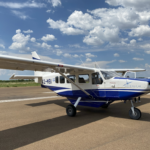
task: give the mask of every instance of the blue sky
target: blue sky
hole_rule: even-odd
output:
[[[40,55],[41,59],[54,62],[58,62],[75,65],[83,65],[93,67],[95,62],[102,68],[144,68],[148,70],[143,73],[138,73],[138,76],[150,76],[150,59],[149,61],[150,53],[150,1],[148,0],[93,0],[25,0],[14,0],[12,1],[6,0],[4,1],[0,1],[0,54],[5,55],[18,56],[20,57],[31,58],[31,52],[35,51]],[[22,71],[0,70],[0,80],[9,79],[10,75],[14,73],[19,74],[33,74],[33,71]]]

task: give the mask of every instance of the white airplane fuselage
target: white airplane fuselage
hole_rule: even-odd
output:
[[[59,80],[61,80],[62,76],[58,73],[52,73],[44,75],[43,76],[42,81],[42,85],[40,86],[48,88],[56,93],[61,96],[67,97],[69,101],[73,104],[74,104],[78,97],[82,97],[82,98],[81,102],[77,105],[81,105],[95,107],[99,107],[103,105],[107,102],[112,102],[116,100],[129,100],[136,97],[140,97],[141,95],[146,94],[150,92],[150,87],[149,82],[150,84],[150,79],[141,79],[143,80],[137,79],[132,79],[120,77],[114,77],[110,79],[107,80],[102,77],[103,82],[100,84],[93,84],[92,77],[92,73],[94,72],[84,72],[82,73],[74,73],[70,74],[71,75],[75,76],[75,84],[76,84],[89,93],[93,98],[94,99],[91,99],[81,90],[78,87],[71,83],[67,83],[67,79],[64,78],[63,82]],[[88,82],[84,83],[79,83],[79,75],[85,75],[89,74],[89,78]],[[95,72],[100,72],[97,68]],[[58,81],[56,83],[56,79],[57,77]],[[66,76],[69,75],[67,73]]]

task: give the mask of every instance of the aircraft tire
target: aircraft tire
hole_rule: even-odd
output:
[[[107,109],[110,104],[108,103],[109,104],[105,104],[102,106],[101,107],[106,109],[106,107]]]
[[[131,108],[129,111],[129,115],[131,119],[138,120],[141,118],[141,112],[138,108],[134,108],[135,114],[136,115],[133,114]]]
[[[66,109],[66,112],[69,117],[74,117],[76,114],[76,108],[72,105],[68,105]]]

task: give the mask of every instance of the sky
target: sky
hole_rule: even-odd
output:
[[[120,69],[129,69],[142,68],[148,70],[145,72],[137,73],[137,76],[142,77],[150,77],[150,8],[150,0],[95,0],[10,0],[0,1],[0,55],[7,55],[28,58],[32,58],[31,54],[32,50],[37,52],[42,60],[74,65],[81,65],[89,67],[95,67],[95,62],[100,68],[111,69],[115,68]],[[8,80],[13,73],[20,75],[30,75],[34,74],[33,71],[16,71],[0,69],[0,80]]]

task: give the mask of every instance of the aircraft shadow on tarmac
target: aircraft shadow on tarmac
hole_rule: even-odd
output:
[[[125,104],[122,102],[120,102],[118,103],[111,104],[109,108],[105,109],[100,108],[96,108],[82,107],[78,106],[78,110],[80,110],[80,112],[78,112],[76,117],[68,117],[67,115],[43,121],[30,124],[14,128],[9,129],[2,131],[0,131],[0,150],[10,150],[14,149],[33,143],[50,137],[79,127],[111,116],[112,117],[117,117],[121,118],[128,119],[128,111],[131,106],[129,101]],[[60,99],[62,100],[57,100],[44,102],[29,104],[27,104],[27,106],[34,107],[39,107],[43,105],[56,104],[66,108],[67,105],[66,100]],[[150,114],[148,113],[144,113],[143,111],[141,120],[135,120],[138,121],[150,121]],[[140,103],[135,104],[135,107],[149,103],[150,103],[150,100],[147,98],[141,98],[142,102]]]

